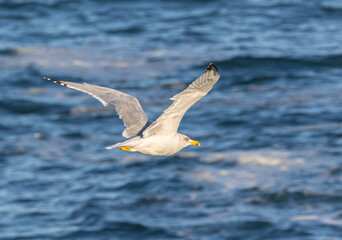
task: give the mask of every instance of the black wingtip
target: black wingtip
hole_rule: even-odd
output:
[[[210,63],[206,71],[214,71],[218,72],[218,70],[216,66],[212,63]]]
[[[66,86],[68,85],[64,82],[60,80],[54,79],[47,77],[42,77],[46,80],[48,80],[61,85]]]
[[[43,77],[43,79],[51,81],[55,81],[57,80],[47,77]]]

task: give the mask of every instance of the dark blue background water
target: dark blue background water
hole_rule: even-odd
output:
[[[342,24],[342,2],[337,0],[301,0],[129,1],[90,0],[86,1],[0,0],[0,230],[0,240],[29,239],[200,239],[206,240],[235,239],[309,239],[330,240],[342,239]],[[222,77],[212,91],[187,113],[179,130],[202,143],[200,148],[189,147],[172,157],[154,157],[104,149],[104,147],[122,140],[123,125],[111,110],[104,109],[99,102],[85,94],[55,85],[41,78],[45,76],[80,82],[84,81],[118,89],[138,97],[150,119],[154,119],[171,103],[168,98],[179,92],[202,73],[210,62],[216,63]]]

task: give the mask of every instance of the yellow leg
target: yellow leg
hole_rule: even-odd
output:
[[[129,151],[134,147],[130,147],[125,146],[118,148],[123,151]]]

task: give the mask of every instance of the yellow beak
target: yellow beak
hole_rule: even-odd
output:
[[[198,141],[192,140],[194,141],[190,142],[191,144],[196,146],[200,146],[200,143]]]

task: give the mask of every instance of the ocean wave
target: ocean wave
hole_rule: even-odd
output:
[[[329,14],[339,14],[335,16],[337,16],[341,17],[342,10],[342,6],[341,2],[337,1],[325,1],[320,4],[319,3],[319,8],[324,11],[328,13]]]
[[[0,56],[14,56],[18,53],[17,52],[15,49],[11,48],[3,48],[5,49],[0,49]]]
[[[299,204],[310,202],[312,204],[321,203],[319,202],[331,203],[338,202],[342,201],[342,195],[338,193],[332,193],[318,192],[306,190],[298,190],[283,189],[274,191],[267,190],[265,191],[258,191],[258,195],[254,197],[247,198],[246,201],[251,204],[263,205],[264,204],[288,204],[292,202]]]
[[[8,112],[18,114],[41,114],[45,113],[58,111],[63,112],[67,112],[68,109],[65,106],[54,103],[52,104],[39,102],[31,100],[25,99],[0,99],[0,109],[1,109]]]
[[[134,25],[136,26],[130,26],[121,28],[111,29],[107,29],[104,31],[110,35],[121,34],[134,34],[141,33],[146,30],[145,29],[144,27],[139,25]]]
[[[74,231],[70,233],[59,236],[68,239],[72,239],[76,238],[89,239],[89,237],[96,239],[100,236],[106,237],[112,239],[147,239],[155,238],[156,239],[168,239],[172,237],[176,237],[175,235],[170,233],[166,229],[158,227],[151,227],[141,223],[136,223],[128,221],[113,221],[111,222],[106,222],[103,226],[98,228],[90,227],[83,227],[79,230]]]
[[[1,7],[6,10],[22,10],[29,9],[38,10],[40,6],[41,7],[54,8],[65,7],[69,4],[75,2],[75,0],[68,1],[66,0],[52,0],[48,1],[40,0],[28,0],[30,1],[22,0],[14,0],[12,1],[0,0]]]
[[[319,215],[311,214],[301,215],[297,215],[292,217],[292,221],[304,223],[302,222],[314,222],[326,225],[336,226],[337,227],[341,227],[342,225],[342,223],[341,212],[339,211],[328,214],[326,213],[324,213]]]
[[[89,199],[78,208],[75,208],[69,215],[66,220],[72,226],[78,226],[78,228],[62,237],[72,238],[86,236],[99,236],[97,235],[106,236],[113,236],[117,237],[121,236],[125,238],[124,236],[137,237],[137,239],[142,236],[147,237],[159,237],[172,235],[169,231],[159,226],[151,224],[151,221],[147,221],[143,222],[139,221],[139,215],[133,218],[128,215],[125,215],[125,207],[116,209],[112,209],[113,215],[107,215],[103,214],[108,206],[103,206],[101,203],[101,199]]]
[[[295,156],[291,156],[291,153],[284,151],[268,150],[270,151],[232,151],[228,153],[226,152],[215,152],[208,154],[200,156],[200,161],[207,163],[224,162],[228,162],[242,164],[253,164],[267,166],[290,165],[299,165],[305,162],[304,158],[299,157]]]
[[[317,55],[297,57],[275,56],[236,56],[226,60],[216,61],[216,64],[225,68],[226,69],[242,68],[246,67],[251,68],[259,68],[264,70],[271,69],[281,69],[286,70],[293,69],[308,68],[339,67],[342,63],[342,54],[336,54],[324,55],[323,56]]]

